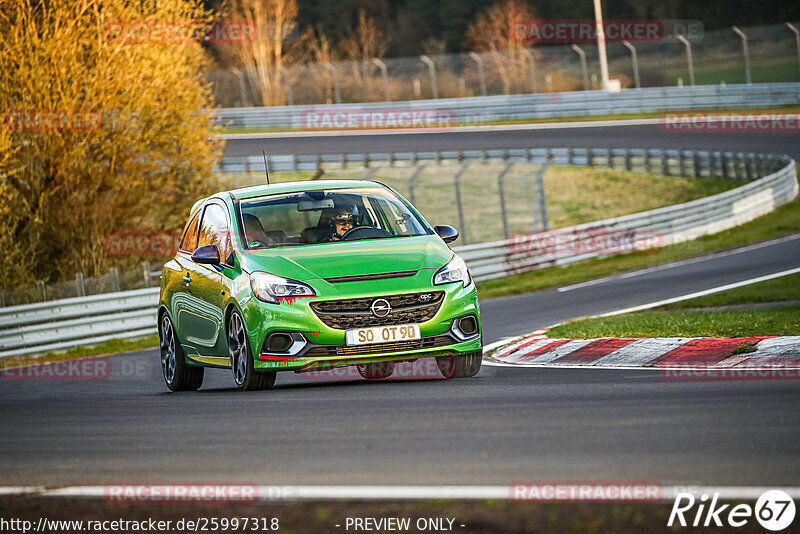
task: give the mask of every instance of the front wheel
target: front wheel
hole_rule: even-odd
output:
[[[456,356],[450,356],[436,357],[437,364],[443,377],[447,379],[473,377],[479,372],[482,364],[482,351],[476,351]]]
[[[269,389],[273,387],[277,372],[259,372],[254,369],[254,361],[243,319],[239,311],[235,310],[231,313],[228,323],[227,337],[230,360],[234,380],[239,390],[246,391]]]
[[[161,319],[159,327],[160,351],[162,371],[166,384],[171,391],[181,391],[196,390],[201,387],[204,376],[204,368],[186,365],[185,357],[169,315],[165,312]]]

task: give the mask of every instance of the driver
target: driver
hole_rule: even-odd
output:
[[[341,241],[343,236],[350,230],[355,227],[358,220],[358,210],[356,206],[352,205],[348,206],[344,206],[334,209],[331,215],[329,228],[324,230],[320,242]]]

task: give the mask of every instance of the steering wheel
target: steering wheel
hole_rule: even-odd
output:
[[[388,231],[371,226],[365,225],[352,228],[342,235],[341,240],[350,240],[370,238],[377,238],[390,237],[392,234]]]

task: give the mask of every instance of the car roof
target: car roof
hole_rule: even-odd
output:
[[[288,193],[305,191],[349,188],[364,187],[381,188],[386,186],[378,182],[358,180],[317,180],[313,181],[300,181],[279,183],[268,185],[259,185],[227,191],[223,191],[197,201],[192,207],[191,212],[194,212],[202,203],[211,198],[222,198],[228,195],[235,199],[243,199],[272,194]]]

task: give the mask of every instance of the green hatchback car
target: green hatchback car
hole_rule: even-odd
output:
[[[434,357],[444,378],[473,377],[481,368],[482,348],[480,313],[476,289],[464,261],[446,246],[459,236],[452,226],[431,227],[409,202],[389,187],[378,182],[338,180],[288,183],[260,186],[219,193],[194,203],[176,256],[163,266],[158,316],[163,375],[170,390],[197,390],[202,384],[205,367],[231,369],[236,386],[243,391],[272,388],[277,371],[309,372],[354,365],[366,380],[390,377],[396,363]]]

